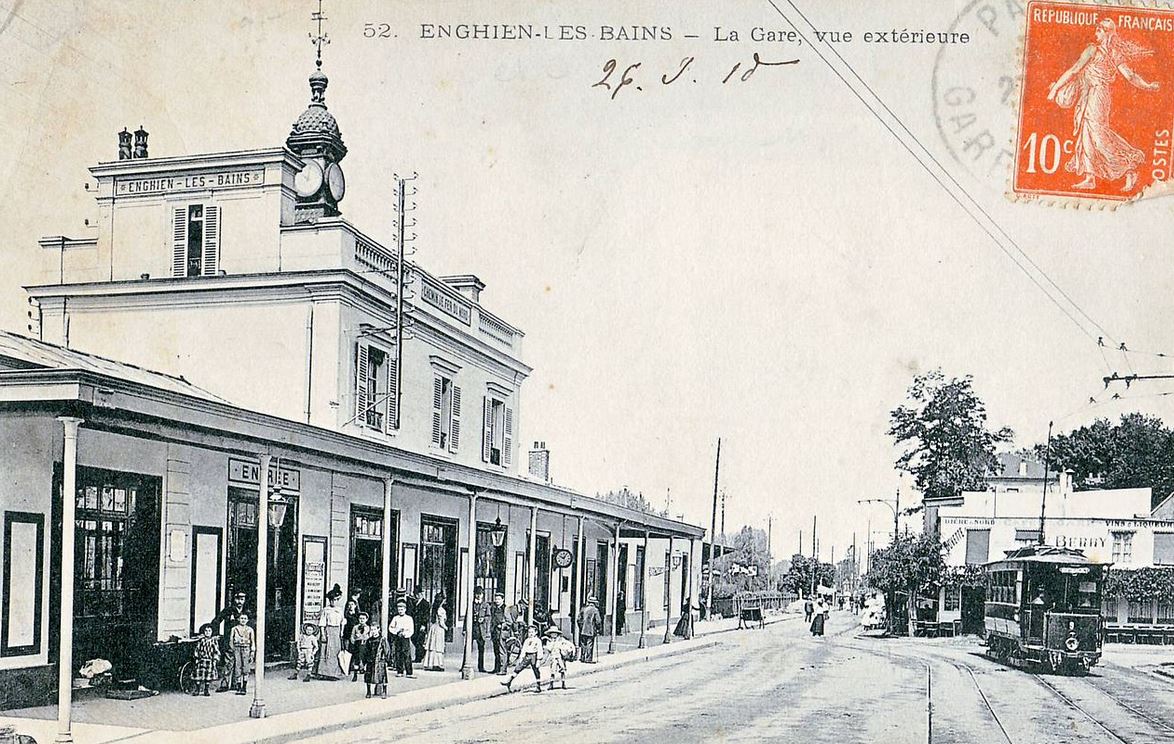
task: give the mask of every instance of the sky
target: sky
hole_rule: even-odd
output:
[[[393,173],[420,173],[418,261],[436,274],[475,273],[486,283],[482,304],[524,330],[523,357],[535,370],[523,389],[521,439],[548,442],[554,481],[591,493],[627,486],[694,523],[709,525],[716,440],[722,438],[720,487],[727,493],[726,530],[773,521],[773,551],[789,556],[816,516],[825,561],[873,528],[882,543],[892,512],[863,498],[918,498],[896,472],[887,419],[916,374],[939,367],[951,376],[972,375],[994,426],[1011,426],[1021,447],[1044,440],[1051,419],[1059,432],[1132,409],[1174,418],[1162,383],[1138,384],[1116,402],[1101,393],[1106,373],[1174,372],[1166,358],[1101,349],[1006,257],[807,45],[749,40],[751,28],[789,29],[768,0],[720,8],[711,3],[389,2],[325,0],[327,102],[347,142],[345,218],[376,238],[391,238]],[[25,296],[42,234],[84,235],[83,220],[96,214],[86,168],[116,157],[116,131],[144,125],[156,157],[279,145],[308,99],[313,2],[171,2],[0,0],[0,37],[6,50],[0,95],[6,126],[0,141],[0,327],[24,330]],[[965,46],[842,43],[836,49],[923,146],[1106,334],[1133,349],[1174,352],[1172,270],[1166,256],[1174,202],[1165,196],[1105,210],[1008,200],[1006,167],[962,150],[964,115],[1012,147],[1022,20],[991,4],[795,2],[814,24],[823,29],[968,30]],[[462,23],[584,26],[586,38],[571,41],[426,39],[421,25]],[[605,41],[603,26],[669,28],[670,40]],[[974,104],[938,117],[947,90],[975,90]],[[755,53],[765,62],[799,59],[798,64],[760,67],[742,81]],[[690,56],[694,60],[676,82],[662,84]],[[614,89],[634,63],[631,84]],[[597,87],[611,58],[616,69]]]

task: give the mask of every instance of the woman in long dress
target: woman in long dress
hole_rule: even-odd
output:
[[[810,629],[813,636],[824,636],[825,612],[825,607],[822,600],[816,604],[815,609],[811,623]]]
[[[1147,82],[1129,67],[1131,60],[1152,54],[1150,50],[1120,38],[1114,21],[1106,18],[1097,25],[1095,33],[1096,43],[1088,46],[1074,65],[1061,75],[1050,88],[1047,98],[1063,108],[1073,107],[1075,141],[1072,156],[1065,165],[1066,170],[1084,177],[1074,188],[1088,190],[1096,187],[1097,179],[1114,180],[1125,177],[1122,191],[1131,192],[1137,185],[1137,168],[1145,161],[1145,154],[1128,142],[1112,128],[1110,120],[1112,109],[1112,85],[1119,75],[1139,89],[1154,91],[1160,86],[1155,82]]]
[[[340,586],[336,585],[326,596],[327,604],[323,609],[319,618],[320,638],[319,654],[315,672],[317,678],[333,680],[340,679],[346,674],[340,665],[338,657],[342,647],[343,638],[344,612],[337,606],[342,595]]]
[[[442,592],[434,596],[432,618],[425,639],[425,653],[423,664],[424,669],[443,671],[445,663],[445,639],[447,628],[447,613],[445,607],[445,597]]]

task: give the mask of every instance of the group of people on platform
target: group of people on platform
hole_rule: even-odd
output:
[[[316,621],[303,623],[296,643],[291,680],[340,680],[348,677],[356,683],[361,677],[367,686],[367,697],[386,696],[389,671],[400,677],[415,678],[416,667],[443,672],[449,623],[446,596],[440,591],[430,599],[423,594],[400,591],[390,598],[392,605],[386,636],[379,630],[380,597],[364,604],[361,590],[353,590],[344,605],[342,588],[337,583],[325,596],[325,604]],[[503,683],[508,689],[518,674],[530,668],[540,689],[542,666],[551,668],[551,689],[557,680],[565,687],[566,663],[574,659],[595,664],[596,640],[606,627],[595,598],[590,596],[577,613],[578,647],[568,640],[549,614],[536,608],[532,613],[524,599],[507,608],[503,592],[494,592],[489,602],[484,588],[476,587],[473,598],[472,630],[479,672],[507,676]],[[194,694],[208,696],[212,683],[219,681],[218,691],[246,695],[248,679],[256,660],[257,643],[245,591],[236,591],[231,602],[199,630],[193,652]],[[493,654],[492,670],[485,668],[486,645]],[[617,617],[617,633],[623,633],[622,610]]]

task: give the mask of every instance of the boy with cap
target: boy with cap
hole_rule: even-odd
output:
[[[411,639],[415,632],[415,627],[413,619],[407,612],[407,604],[405,600],[399,600],[396,604],[396,614],[389,620],[388,634],[391,638],[393,645],[393,661],[397,678],[406,675],[410,678],[414,678],[412,659]]]

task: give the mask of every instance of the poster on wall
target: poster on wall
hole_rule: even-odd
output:
[[[303,563],[302,610],[303,622],[316,623],[323,608],[325,592],[326,576],[326,537],[306,536],[303,539]]]

